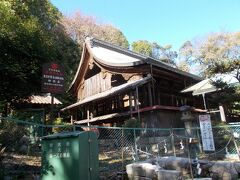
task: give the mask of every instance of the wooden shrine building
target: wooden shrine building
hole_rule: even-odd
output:
[[[68,110],[71,113],[73,122],[77,124],[88,124],[118,126],[122,125],[124,121],[133,117],[140,120],[143,127],[179,127],[181,122],[180,119],[181,112],[179,110],[182,105],[189,105],[198,108],[202,108],[202,100],[187,94],[180,93],[184,88],[201,80],[198,76],[177,69],[166,63],[131,51],[94,38],[87,38],[84,43],[83,50],[79,66],[77,72],[69,90],[77,97],[77,102],[62,109],[62,111]]]

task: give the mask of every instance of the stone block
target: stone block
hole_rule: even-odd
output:
[[[132,176],[127,178],[130,180],[152,180],[152,178],[143,177],[139,176]]]
[[[135,176],[151,178],[155,178],[157,175],[157,173],[159,170],[161,168],[156,165],[150,164],[152,163],[143,162],[139,162],[137,163],[133,163],[126,166],[126,171],[128,175],[129,178],[133,178]]]
[[[210,172],[212,178],[214,179],[229,180],[233,180],[238,179],[238,173],[236,169],[235,168],[234,164],[230,162],[218,162],[214,163],[209,169],[209,173]]]
[[[172,170],[159,170],[157,173],[157,179],[160,180],[183,180],[183,177],[181,172],[180,171]]]

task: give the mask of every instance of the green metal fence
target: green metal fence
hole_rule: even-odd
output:
[[[216,151],[214,152],[207,153],[202,150],[201,135],[199,128],[191,129],[195,137],[188,137],[185,128],[180,128],[164,129],[154,128],[148,129],[136,128],[104,127],[92,126],[90,127],[74,125],[45,125],[9,118],[1,118],[0,127],[0,180],[4,177],[13,177],[16,179],[39,179],[41,172],[41,137],[52,134],[62,132],[79,131],[90,130],[95,132],[98,137],[99,148],[100,176],[103,178],[115,179],[124,175],[125,166],[130,163],[154,157],[161,156],[159,157],[167,156],[188,157],[202,159],[225,159],[233,157],[238,157],[238,151],[240,140],[240,125],[232,125],[216,127],[213,127],[213,133]]]

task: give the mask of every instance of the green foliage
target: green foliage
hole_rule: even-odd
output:
[[[183,71],[188,72],[190,71],[190,67],[186,61],[179,61],[177,65],[177,68]]]
[[[103,36],[99,36],[99,39],[106,40],[104,41],[110,42],[116,45],[120,46],[124,48],[129,48],[129,44],[128,41],[122,32],[118,29],[111,25],[102,25],[101,28],[102,30],[104,35]]]
[[[190,72],[191,61],[193,56],[193,46],[191,42],[190,41],[186,41],[180,48],[179,51],[178,55],[179,53],[178,59],[179,57],[179,61],[177,65],[178,69],[188,72]]]
[[[152,43],[149,42],[145,40],[138,40],[140,41],[133,42],[132,45],[132,50],[135,52],[148,56],[152,56]]]
[[[43,122],[44,114],[44,110],[33,111],[29,110],[30,111],[13,110],[12,115],[11,113],[11,117],[13,117],[15,119],[21,120],[29,122],[37,123],[41,124]]]
[[[132,49],[133,51],[144,55],[149,56],[164,62],[169,64],[175,66],[175,59],[178,56],[176,51],[173,51],[171,50],[172,46],[170,45],[168,45],[164,47],[161,46],[156,43],[152,43],[148,41],[144,40],[140,40],[132,43]]]
[[[191,42],[190,41],[186,41],[186,43],[185,41],[181,47],[180,46],[179,53],[179,59],[183,61],[187,61],[186,62],[190,63],[192,56],[193,58],[193,53],[194,49],[193,51],[193,46]]]
[[[141,127],[141,123],[140,120],[139,120],[135,118],[131,118],[127,120],[124,122],[124,123],[123,127],[126,128],[140,128]]]
[[[207,39],[202,45],[200,51],[200,55],[198,58],[201,63],[206,66],[206,71],[208,71],[207,75],[208,74],[220,73],[231,72],[235,70],[239,71],[240,65],[239,58],[240,60],[240,47],[239,49],[240,41],[240,33],[218,33],[216,34],[210,35]],[[235,77],[238,78],[240,81],[239,77]]]
[[[20,140],[24,135],[28,135],[29,132],[28,132],[27,128],[24,127],[19,125],[14,122],[6,121],[4,121],[0,123],[0,142],[1,148],[6,148],[6,151],[15,151],[19,148],[19,144]]]
[[[229,33],[225,33],[221,32],[222,33],[217,33],[211,34],[206,37],[200,41],[194,43],[189,41],[185,42],[180,49],[180,57],[192,64],[200,65],[201,69],[201,74],[206,77],[212,76],[217,73],[232,73],[234,77],[236,77],[240,82],[240,32]]]
[[[67,83],[68,84],[74,71],[73,67],[75,67],[79,54],[78,46],[66,35],[59,21],[61,14],[48,0],[41,0],[43,1],[34,0],[18,1],[4,0],[0,2],[0,14],[1,18],[0,27],[0,75],[1,79],[0,94],[0,101],[4,103],[8,102],[40,92],[41,84],[41,79],[42,63],[53,61],[60,63],[65,67]]]
[[[222,89],[213,94],[212,97],[212,101],[217,103],[218,104],[222,104],[228,116],[237,115],[239,118],[240,116],[240,84],[232,84],[228,85],[220,80],[218,82],[217,80],[214,84],[217,88]]]
[[[180,58],[195,67],[199,67],[199,74],[205,77],[210,77],[216,74],[229,74],[234,77],[240,82],[240,32],[226,33],[223,32],[211,34],[206,37],[200,41],[194,43],[189,41],[185,42],[180,49]],[[228,85],[220,80],[214,84],[222,91],[219,91],[214,95],[212,100],[217,104],[221,102],[227,111],[227,114],[236,114],[240,117],[239,109],[240,97],[240,86],[238,82],[234,85]]]
[[[62,127],[54,127],[53,130],[54,133],[66,132],[67,131],[72,131],[72,127],[73,129],[72,125],[70,125],[64,122],[62,118],[57,118],[55,119],[53,124],[56,125],[65,125]]]
[[[125,48],[129,48],[129,44],[127,40],[127,39],[122,32],[122,31],[111,25],[103,24],[98,23],[96,19],[96,18],[90,16],[86,16],[79,12],[76,12],[73,16],[63,17],[61,21],[63,26],[64,26],[66,33],[70,35],[79,45],[81,48],[86,36],[94,37],[114,44]]]
[[[129,139],[133,139],[135,136],[139,136],[140,135],[140,131],[136,130],[133,129],[136,128],[141,128],[141,124],[140,120],[137,119],[133,117],[134,118],[131,118],[125,121],[123,125],[124,128],[131,128],[129,129],[125,129],[124,132],[125,136]]]
[[[177,52],[172,50],[172,46],[171,45],[161,46],[156,43],[153,43],[153,53],[152,57],[153,57],[162,61],[169,64],[174,66],[176,65],[175,60],[178,56]]]

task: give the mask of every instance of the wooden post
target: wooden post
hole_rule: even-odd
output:
[[[90,121],[89,123],[90,120],[90,116],[89,109],[88,107],[87,113],[87,117],[88,121],[87,125],[90,126]]]
[[[134,96],[134,110],[137,111],[137,91],[135,89]],[[137,88],[136,87],[136,89],[137,89]]]
[[[171,134],[171,141],[173,153],[173,154],[176,158],[176,151],[175,147],[174,134],[172,127],[170,132]]]
[[[151,87],[150,83],[149,82],[147,86],[148,88],[149,102],[149,106],[152,106],[153,104],[152,96]]]
[[[155,88],[153,76],[152,64],[150,64],[151,75],[152,79],[151,84],[152,82],[152,89],[153,97],[152,95],[153,101],[154,106],[156,103],[156,99]],[[152,106],[152,105],[151,104],[151,106]]]
[[[206,102],[205,95],[206,94],[202,94],[204,105],[205,110],[207,110]]]
[[[50,121],[51,123],[49,124],[53,124],[54,120],[54,113],[53,115],[54,107],[54,96],[51,92],[51,102],[50,115]]]
[[[174,105],[174,95],[171,95],[171,103],[173,107]]]
[[[138,86],[136,86],[136,100],[137,106],[138,118],[139,122],[140,121],[140,117],[139,106],[139,97],[138,90]]]
[[[223,106],[220,104],[219,107],[220,114],[221,120],[222,122],[226,122],[226,119]]]
[[[158,98],[158,105],[161,105],[161,92],[159,86],[161,84],[158,84],[158,90],[157,88]]]
[[[132,92],[131,90],[129,96],[129,101],[130,113],[131,119],[133,117],[132,112]]]

